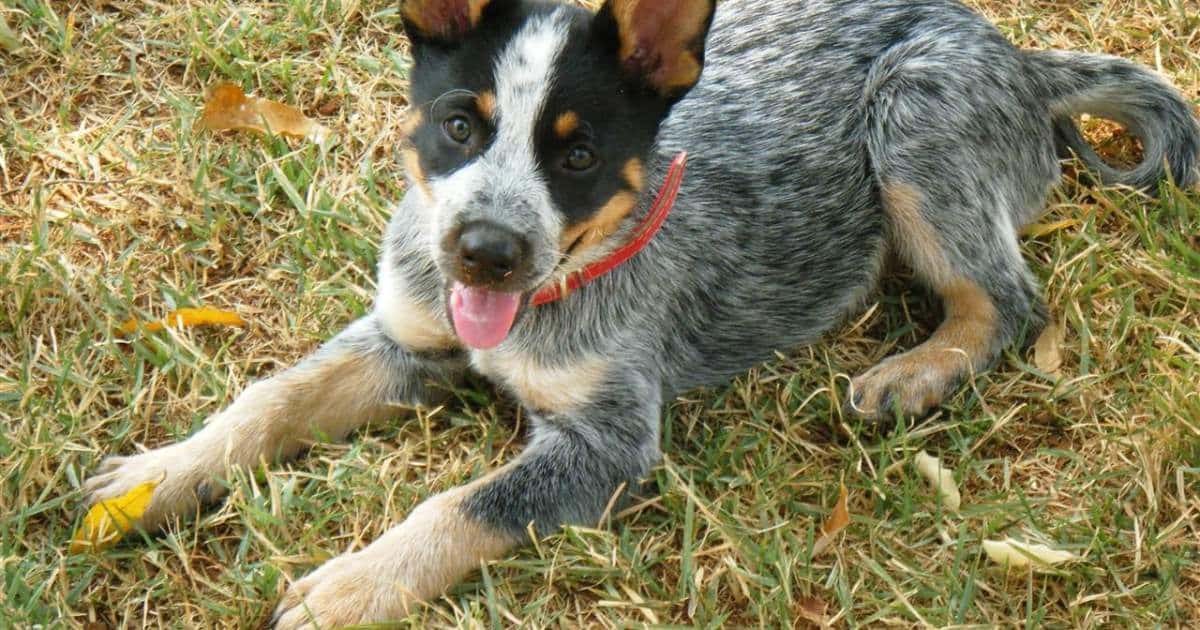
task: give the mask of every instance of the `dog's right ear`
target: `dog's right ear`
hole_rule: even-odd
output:
[[[416,43],[428,43],[451,45],[461,42],[480,22],[486,11],[494,5],[504,4],[510,0],[403,0],[401,7],[401,15],[404,28],[410,40]]]
[[[716,0],[606,0],[597,15],[593,27],[596,38],[614,48],[617,60],[627,77],[644,85],[673,101],[679,99],[698,81],[704,62],[705,41],[713,19]]]

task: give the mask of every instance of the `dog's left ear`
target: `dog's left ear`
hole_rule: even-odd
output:
[[[711,24],[716,0],[607,0],[597,15],[594,24],[594,37],[612,47],[626,76],[652,89],[669,100],[678,100],[698,81],[703,67],[705,40]]]
[[[412,41],[454,45],[460,42],[478,25],[489,6],[504,4],[509,0],[403,0],[401,4],[401,17],[406,32]]]

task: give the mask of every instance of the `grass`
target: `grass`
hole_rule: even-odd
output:
[[[378,241],[393,201],[402,194],[397,139],[405,105],[405,49],[393,0],[188,2],[2,0],[0,11],[21,44],[0,61],[0,627],[254,627],[263,622],[287,582],[331,555],[373,539],[427,495],[468,480],[520,451],[523,412],[483,386],[462,393],[460,404],[410,414],[369,428],[352,443],[320,446],[298,463],[233,479],[228,502],[159,536],[140,536],[97,555],[68,556],[65,543],[80,520],[80,483],[104,454],[156,446],[191,433],[249,382],[289,365],[370,306]],[[835,626],[1196,627],[1200,619],[1200,196],[1168,189],[1160,200],[1067,183],[1048,216],[1080,223],[1025,242],[1025,250],[1065,331],[1060,378],[1038,371],[1029,353],[1013,353],[929,418],[877,432],[859,426],[836,411],[846,377],[923,338],[937,318],[929,298],[903,281],[888,282],[878,304],[823,343],[758,368],[721,389],[689,393],[666,410],[663,465],[653,473],[658,494],[599,529],[572,529],[495,564],[413,617],[414,627],[793,626],[822,603]],[[1109,51],[1158,67],[1196,100],[1200,94],[1200,5],[1194,0],[975,0],[1020,45]],[[324,147],[195,130],[205,88],[225,80],[298,106],[335,130],[339,141]],[[166,331],[124,340],[112,332],[121,321],[199,304],[236,310],[251,323],[245,330]],[[1085,561],[1044,575],[1004,570],[982,557],[980,540],[1007,536],[1047,542],[1085,556]],[[953,469],[965,496],[961,514],[944,514],[908,462],[919,448],[936,454]],[[849,487],[852,522],[833,551],[811,559],[811,546],[841,483]],[[1118,158],[1129,147],[1096,124],[1092,133]]]

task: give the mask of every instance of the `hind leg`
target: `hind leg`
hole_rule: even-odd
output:
[[[921,415],[936,406],[965,380],[990,367],[1005,348],[1043,326],[1046,310],[1036,284],[1018,249],[1017,230],[1040,212],[1050,188],[1059,178],[1050,118],[1044,107],[1021,89],[1020,68],[1005,66],[1005,43],[997,42],[993,51],[958,51],[956,42],[938,43],[882,60],[871,89],[869,147],[894,250],[942,300],[945,319],[929,339],[917,347],[887,359],[852,381],[851,410],[869,418],[890,417],[895,410],[907,415]]]
[[[973,375],[990,367],[1001,352],[1031,327],[1040,327],[1044,321],[1044,307],[1030,274],[1015,249],[1015,239],[1009,248],[991,236],[973,235],[974,243],[949,242],[954,234],[936,230],[926,217],[933,213],[928,194],[909,184],[896,182],[884,185],[884,206],[892,225],[892,244],[913,269],[918,278],[931,287],[943,302],[944,320],[927,341],[908,351],[891,357],[852,381],[851,409],[868,418],[887,418],[897,409],[905,415],[919,415],[929,411]]]

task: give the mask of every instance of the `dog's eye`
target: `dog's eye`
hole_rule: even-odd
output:
[[[471,123],[467,117],[462,115],[456,115],[446,119],[443,123],[443,127],[444,131],[449,138],[457,143],[464,144],[471,138],[472,132],[472,127]]]
[[[594,151],[587,145],[580,144],[574,146],[568,151],[564,165],[568,170],[580,172],[590,169],[596,162],[596,156]]]

